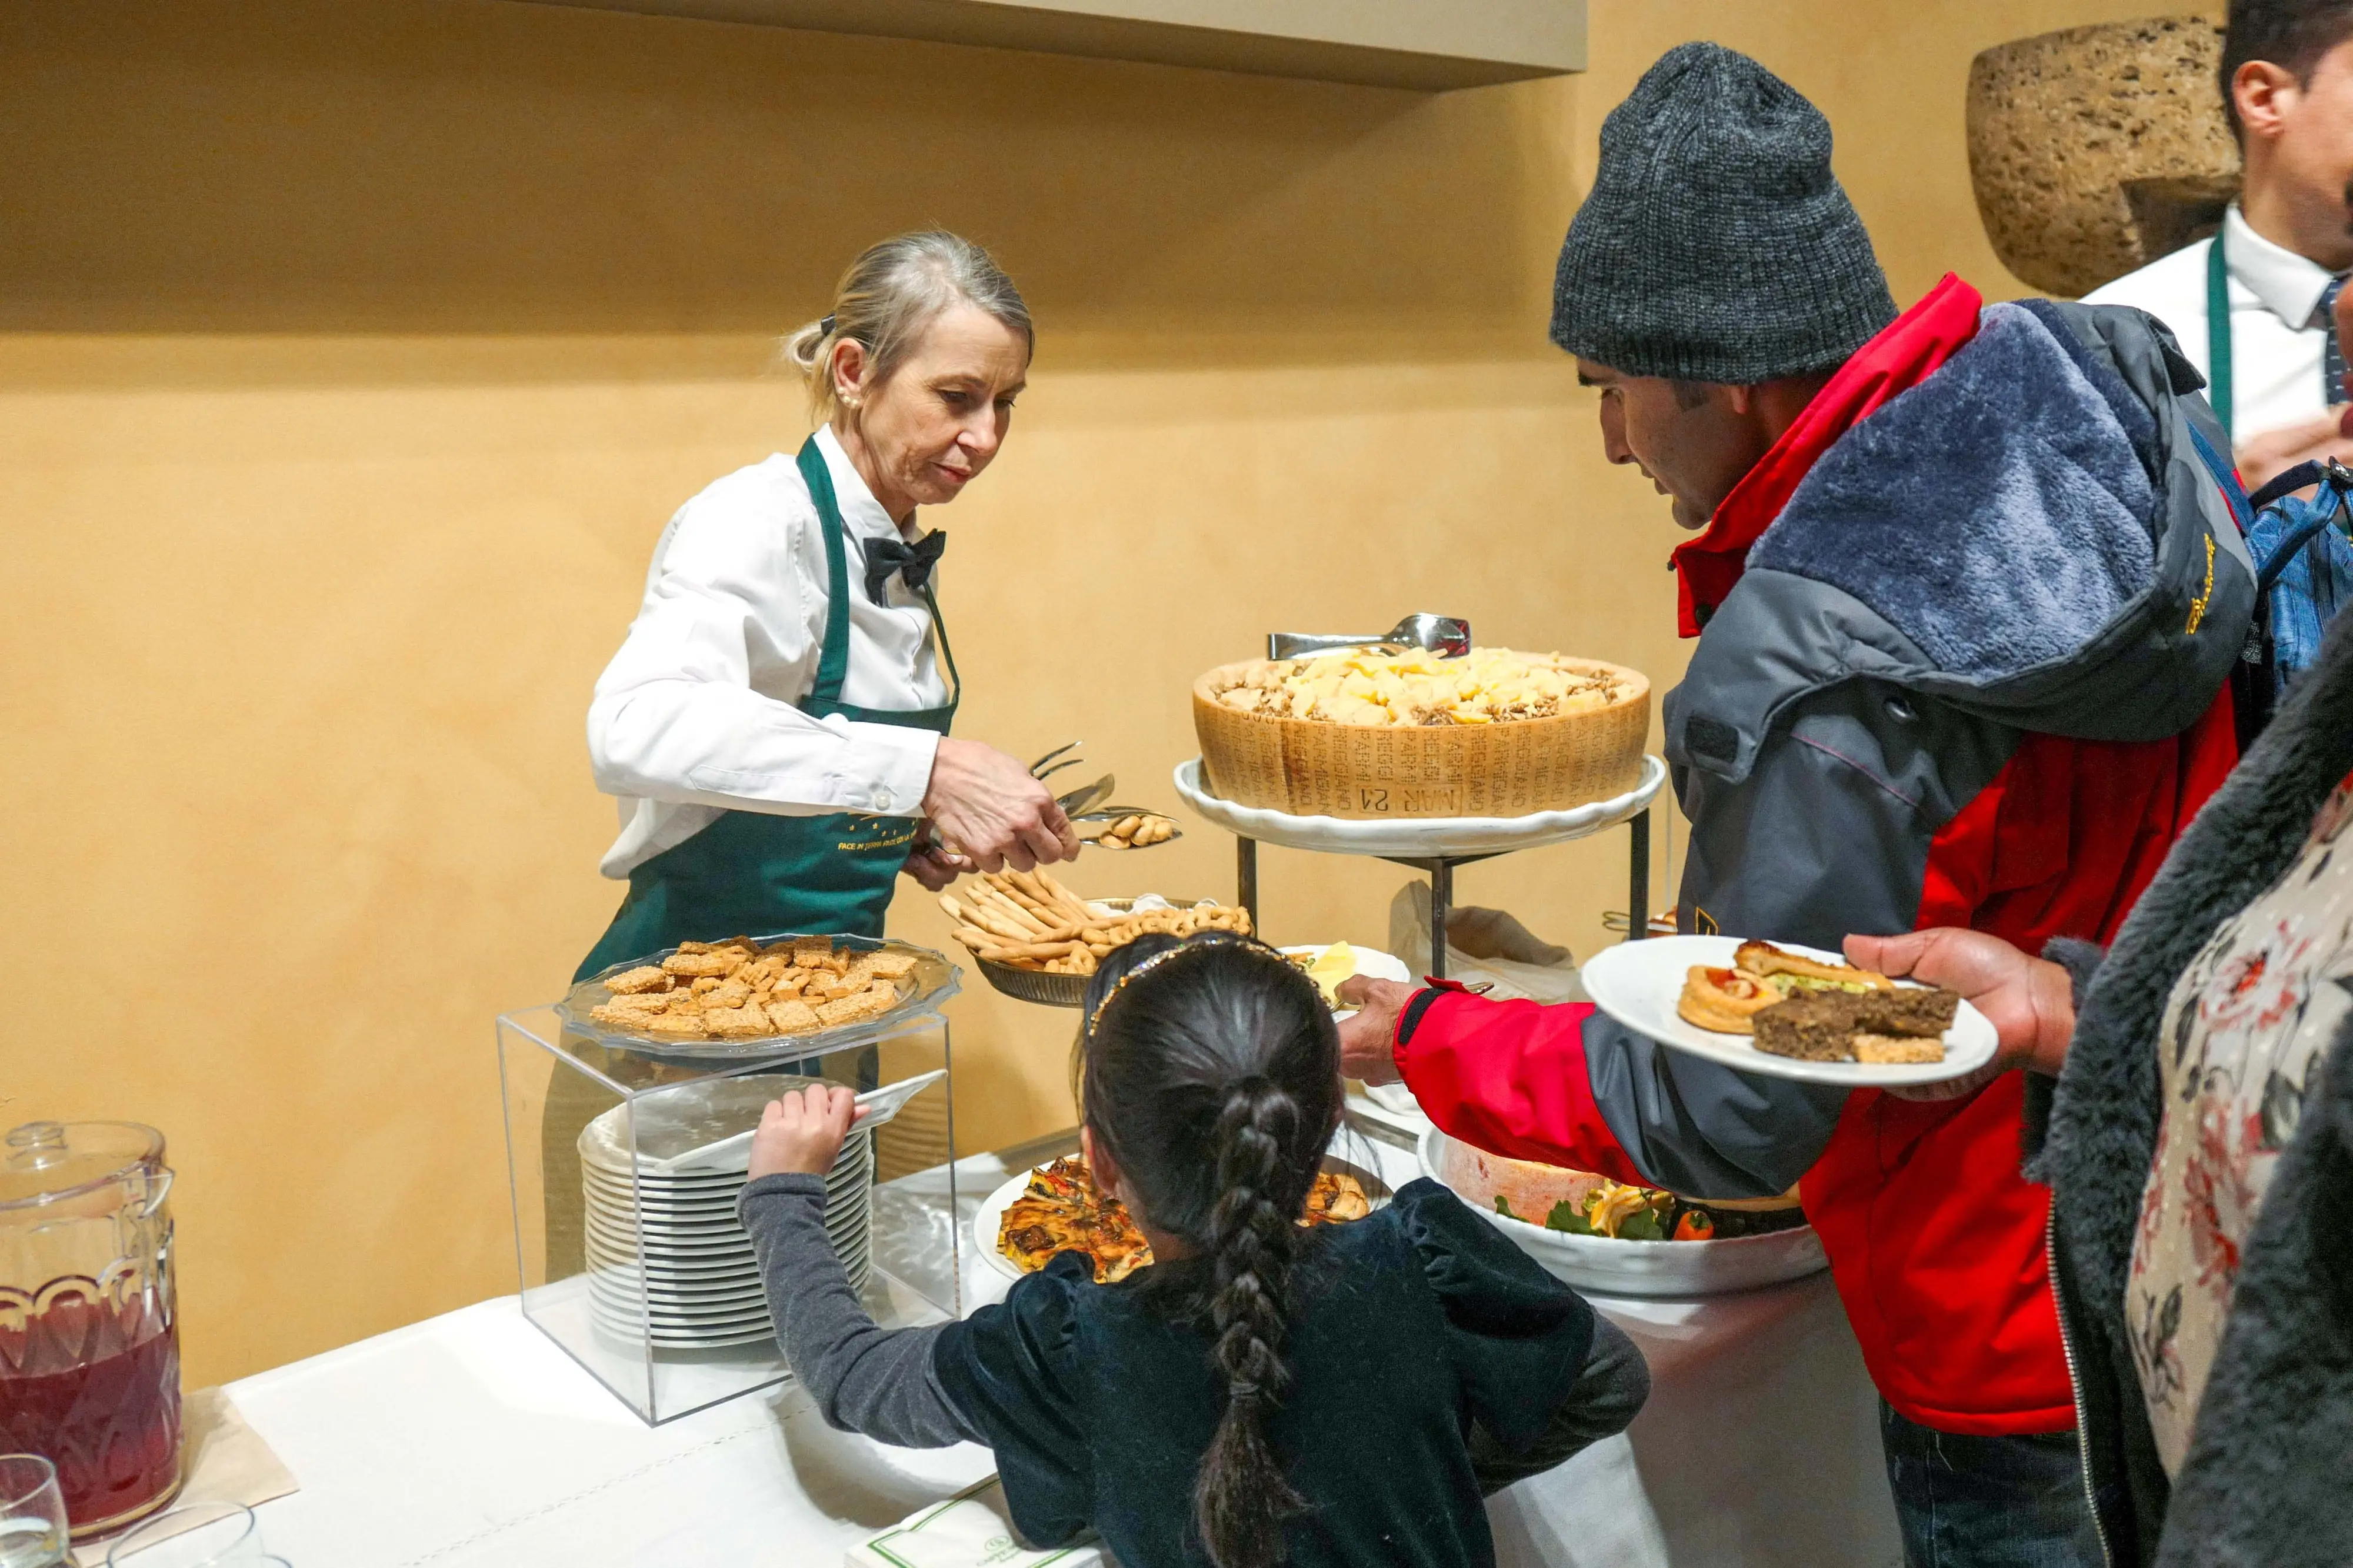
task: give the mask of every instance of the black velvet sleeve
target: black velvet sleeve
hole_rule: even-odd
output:
[[[1525,1454],[1544,1440],[1575,1396],[1595,1343],[1598,1320],[1590,1306],[1445,1188],[1426,1178],[1408,1184],[1396,1197],[1406,1236],[1420,1261],[1425,1279],[1440,1305],[1446,1323],[1445,1352],[1454,1372],[1469,1416],[1506,1454]],[[1611,1394],[1612,1406],[1624,1404],[1625,1390]],[[1611,1431],[1631,1417],[1630,1407]]]
[[[1596,1314],[1594,1336],[1583,1369],[1568,1397],[1558,1406],[1544,1433],[1525,1449],[1515,1453],[1505,1449],[1483,1426],[1473,1425],[1468,1442],[1475,1479],[1482,1497],[1490,1495],[1516,1481],[1557,1467],[1593,1443],[1625,1430],[1646,1401],[1651,1379],[1640,1349],[1620,1328]]]
[[[1088,1530],[1094,1516],[1092,1447],[1082,1383],[1075,1372],[1078,1331],[1073,1294],[1092,1286],[1090,1265],[1080,1255],[1066,1253],[1015,1283],[1004,1302],[982,1308],[964,1321],[944,1325],[933,1347],[934,1373],[946,1397],[994,1450],[1012,1521],[1025,1541],[1039,1548],[1065,1545]]]

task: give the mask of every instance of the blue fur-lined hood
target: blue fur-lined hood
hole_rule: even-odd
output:
[[[1987,307],[1978,334],[1938,370],[1859,423],[1824,454],[1751,552],[1746,573],[1707,626],[1684,681],[1666,701],[1670,755],[1734,780],[1745,776],[1776,713],[1806,694],[1855,677],[1886,680],[2017,728],[2099,740],[2149,741],[2178,733],[2202,714],[2242,647],[2253,604],[2253,574],[2216,463],[2198,448],[2226,447],[2197,389],[2202,384],[2158,322],[2139,311],[2038,301]]]

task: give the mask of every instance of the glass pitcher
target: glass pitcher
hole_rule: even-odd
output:
[[[173,1180],[159,1131],[135,1123],[33,1121],[12,1130],[0,1149],[0,1450],[39,1454],[53,1461],[76,1538],[120,1527],[167,1504],[180,1485],[181,1401],[169,1194]]]

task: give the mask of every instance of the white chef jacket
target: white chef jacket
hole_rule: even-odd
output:
[[[2233,377],[2233,436],[2235,440],[2320,416],[2342,395],[2324,396],[2321,370],[2327,320],[2316,311],[2322,294],[2334,275],[2316,263],[2264,238],[2248,226],[2234,202],[2224,214]],[[2210,237],[2184,247],[2084,295],[2084,303],[2136,306],[2158,317],[2172,330],[2187,357],[2211,379],[2207,307]]]
[[[843,811],[914,816],[927,787],[938,737],[927,729],[810,717],[793,705],[815,688],[829,603],[821,522],[793,457],[779,453],[715,481],[677,511],[656,545],[638,616],[596,685],[586,724],[596,787],[617,799],[621,831],[599,867],[613,879],[700,832],[727,808],[805,816]],[[931,616],[922,598],[893,575],[881,605],[865,596],[862,540],[922,538],[921,527],[903,533],[871,494],[828,426],[816,432],[844,521],[849,599],[849,664],[840,700],[860,707],[891,711],[943,707],[950,699],[933,646]]]

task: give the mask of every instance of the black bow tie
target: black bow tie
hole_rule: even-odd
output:
[[[944,552],[945,531],[934,529],[912,546],[895,539],[871,538],[863,541],[866,592],[871,602],[880,605],[887,604],[886,588],[891,575],[899,574],[910,591],[920,594],[924,590],[935,563]]]

